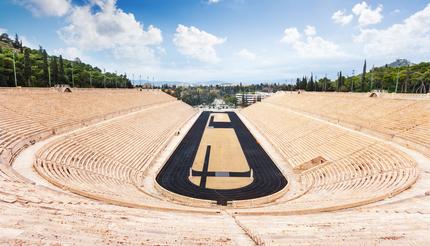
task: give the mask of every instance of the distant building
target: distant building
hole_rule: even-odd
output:
[[[240,93],[236,94],[236,98],[238,106],[239,105],[250,105],[254,103],[259,102],[264,99],[272,95],[274,93],[257,92],[255,93],[244,93],[246,94]]]
[[[210,106],[211,108],[220,109],[226,109],[230,107],[226,104],[224,100],[220,99],[214,99],[214,100]]]
[[[151,89],[152,88],[152,84],[150,83],[144,83],[142,86],[143,89]]]

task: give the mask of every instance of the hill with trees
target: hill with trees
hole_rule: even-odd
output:
[[[104,72],[99,68],[84,63],[78,58],[72,61],[65,59],[61,56],[48,55],[47,51],[40,46],[38,50],[29,48],[24,46],[18,35],[15,35],[14,39],[10,38],[6,33],[0,34],[0,86],[5,87],[23,86],[30,87],[50,87],[56,84],[67,84],[73,87],[96,87],[101,88],[105,87],[109,88],[122,87],[132,87],[131,81],[127,78],[126,74],[120,75],[114,73]]]

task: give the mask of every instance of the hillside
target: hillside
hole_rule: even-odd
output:
[[[119,87],[132,87],[131,81],[125,75],[119,75],[114,73],[104,72],[99,68],[82,62],[77,58],[73,61],[65,59],[61,56],[48,55],[45,49],[41,47],[37,50],[23,46],[17,34],[13,41],[7,34],[3,33],[0,37],[0,87],[7,87],[15,86],[14,65],[14,52],[15,54],[16,77],[18,86],[43,87],[48,87],[57,84],[68,84],[75,87],[106,87],[110,88]]]

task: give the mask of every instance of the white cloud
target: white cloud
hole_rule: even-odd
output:
[[[0,34],[7,33],[7,29],[3,28],[0,28]]]
[[[386,55],[398,56],[403,54],[406,55],[430,53],[430,3],[423,10],[419,11],[406,19],[400,24],[395,24],[385,29],[362,29],[359,35],[354,38],[355,42],[364,44],[364,48],[366,53],[371,56]]]
[[[281,42],[289,44],[292,44],[300,41],[301,37],[301,35],[298,31],[297,28],[288,28],[284,30],[284,36],[281,40]]]
[[[188,27],[180,24],[177,28],[173,40],[174,45],[177,47],[178,51],[182,54],[201,61],[211,63],[215,63],[219,61],[219,59],[216,53],[215,46],[223,43],[227,40],[225,38],[221,38],[192,26]]]
[[[210,4],[214,4],[219,3],[220,0],[208,0],[209,5]]]
[[[306,36],[312,36],[316,35],[316,30],[314,26],[307,25],[304,31]]]
[[[153,26],[149,26],[146,31],[142,24],[136,20],[132,13],[126,13],[122,10],[116,7],[116,0],[92,0],[91,4],[83,6],[75,6],[67,18],[69,24],[63,28],[58,32],[61,38],[67,45],[84,50],[98,51],[103,50],[110,50],[116,59],[122,59],[139,59],[143,61],[150,61],[154,59],[152,46],[158,45],[162,43],[162,37],[161,30]]]
[[[129,63],[133,63],[133,62],[142,64],[143,63],[147,64],[148,63],[154,63],[158,62],[156,52],[157,54],[158,49],[154,49],[146,46],[137,47],[132,45],[131,46],[123,45],[119,46],[112,50],[112,53],[115,59],[119,60],[122,62]]]
[[[395,15],[400,13],[401,12],[400,9],[394,9],[394,10],[390,12],[390,14]]]
[[[243,49],[241,50],[237,53],[240,57],[241,57],[247,60],[251,60],[252,61],[256,59],[256,55],[248,50],[247,49]]]
[[[22,5],[33,13],[33,15],[38,16],[56,16],[58,17],[63,16],[67,14],[71,8],[71,0],[14,0],[18,3]]]
[[[361,27],[365,27],[369,25],[376,24],[381,22],[383,17],[381,13],[383,9],[383,6],[381,5],[372,10],[371,6],[369,5],[364,1],[362,2],[357,4],[352,8],[352,12],[358,17],[358,22],[360,26]]]
[[[334,43],[326,40],[319,36],[316,36],[316,31],[315,27],[311,26],[307,26],[305,30],[305,36],[304,40],[299,32],[296,27],[284,29],[284,36],[281,40],[281,42],[290,45],[291,48],[296,51],[298,56],[304,58],[329,58],[345,56],[345,54],[339,50],[339,46]]]
[[[53,54],[57,56],[58,56],[62,55],[64,59],[73,60],[76,58],[78,58],[83,61],[87,61],[88,59],[82,52],[81,50],[75,47],[68,47],[66,48],[62,48],[53,50]]]
[[[27,39],[26,36],[19,36],[19,38],[22,42],[23,46],[28,47],[34,49],[38,48],[39,47],[32,42]]]
[[[341,10],[337,10],[331,17],[334,22],[343,26],[348,25],[352,20],[353,19],[353,15],[346,15],[345,11]]]

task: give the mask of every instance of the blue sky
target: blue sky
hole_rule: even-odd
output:
[[[10,34],[18,33],[27,45],[36,47],[40,44],[51,54],[60,54],[71,59],[78,56],[82,60],[110,71],[126,72],[131,77],[153,78],[157,80],[190,81],[200,81],[213,80],[255,82],[267,80],[286,80],[312,73],[320,77],[326,74],[332,77],[340,70],[347,74],[361,70],[363,60],[367,59],[369,64],[378,66],[388,63],[397,58],[407,58],[415,62],[428,61],[430,53],[430,7],[428,1],[411,0],[407,1],[372,1],[318,0],[310,1],[266,0],[116,0],[2,0],[0,4],[0,30],[5,30]]]

